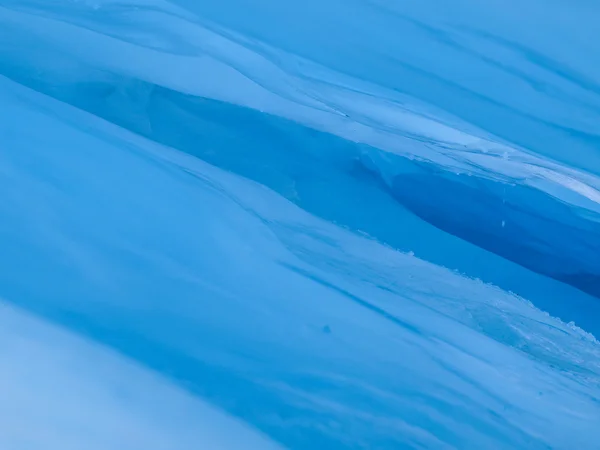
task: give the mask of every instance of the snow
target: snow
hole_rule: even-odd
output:
[[[0,404],[0,441],[5,449],[38,448],[74,450],[83,449],[131,448],[150,449],[195,448],[262,449],[276,449],[280,447],[237,421],[210,407],[168,381],[100,347],[2,304],[0,308],[0,347],[2,351],[0,385],[2,400]]]
[[[595,127],[600,109],[593,15],[600,12],[591,3],[487,2],[485,6],[471,0],[408,2],[327,0],[279,3],[269,0],[186,1],[140,0],[0,0],[0,339],[2,343],[0,447],[15,450],[30,448],[315,448],[597,448],[600,411],[600,287],[600,149]],[[579,31],[560,40],[553,33],[557,26]],[[516,10],[545,11],[524,16]]]

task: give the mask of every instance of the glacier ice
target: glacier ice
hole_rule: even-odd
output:
[[[200,441],[208,448],[257,449],[276,449],[281,448],[265,437],[200,401],[171,383],[100,347],[26,315],[3,304],[0,308],[0,331],[2,399],[0,407],[2,449],[53,448],[67,450],[121,448],[140,448],[158,450],[177,448],[194,448]]]
[[[3,356],[0,394],[11,401],[0,406],[1,448],[154,448],[248,448],[596,448],[600,418],[600,315],[600,142],[595,128],[600,110],[593,18],[600,10],[587,2],[564,3],[515,2],[335,0],[278,3],[271,0],[192,1],[188,0],[0,0],[0,289]],[[128,422],[136,432],[123,440],[114,431]],[[579,30],[563,40],[555,37],[556,26]],[[57,410],[57,419],[35,413],[46,408]]]

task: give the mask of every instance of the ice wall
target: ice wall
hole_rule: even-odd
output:
[[[140,133],[271,185],[296,202],[311,203],[313,211],[328,214],[321,201],[293,195],[293,184],[312,171],[313,158],[326,161],[337,173],[357,164],[374,173],[402,205],[436,227],[502,257],[596,296],[600,294],[600,195],[596,161],[598,149],[593,136],[597,97],[593,86],[594,59],[566,55],[551,34],[551,26],[586,18],[590,7],[581,3],[569,8],[559,2],[536,19],[536,36],[506,25],[516,18],[509,8],[494,4],[482,9],[468,2],[458,3],[449,11],[447,6],[383,2],[351,2],[344,7],[334,1],[282,6],[263,1],[250,4],[233,0],[227,8],[206,2],[60,3],[55,9],[38,2],[4,2],[2,72],[14,79]],[[212,140],[214,130],[232,126],[231,114],[240,116],[237,128],[248,129],[244,136],[256,145],[236,148],[224,144],[211,151],[199,150],[198,139]],[[481,270],[465,270],[465,263],[423,253],[423,257],[479,277]],[[295,134],[276,140],[293,127],[272,116],[278,116],[351,142],[316,133],[302,141],[310,132],[297,125]],[[587,47],[584,25],[569,45],[582,53]],[[207,101],[207,97],[269,114],[263,116]],[[500,275],[482,278],[515,291]],[[361,229],[374,234],[380,224],[362,222]],[[566,58],[563,66],[551,62],[549,54]],[[273,123],[286,130],[271,138]],[[260,145],[249,125],[263,133]],[[397,246],[394,232],[383,240]],[[262,157],[261,169],[247,162]],[[253,15],[239,14],[250,7]]]

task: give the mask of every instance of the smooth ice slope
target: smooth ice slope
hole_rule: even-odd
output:
[[[564,54],[564,43],[556,44],[550,29],[561,21],[582,19],[569,45],[579,52],[585,52],[589,6],[557,3],[537,17],[535,38],[506,24],[513,20],[526,20],[493,3],[484,11],[472,2],[457,2],[454,12],[434,2],[430,4],[354,1],[341,5],[335,0],[277,5],[271,1],[186,2],[142,1],[52,2],[3,0],[0,4],[3,39],[1,71],[12,78],[166,144],[198,155],[198,133],[213,139],[206,127],[197,127],[198,115],[210,116],[219,128],[232,126],[228,114],[216,120],[202,98],[208,97],[276,115],[362,144],[331,155],[326,143],[320,143],[318,157],[333,160],[342,169],[354,162],[376,174],[403,206],[438,228],[532,270],[567,283],[600,297],[600,218],[599,141],[594,125],[599,118],[593,55]],[[306,145],[296,142],[282,146],[269,158],[299,160],[305,166],[312,162],[301,154]],[[504,281],[488,267],[481,278],[528,296],[528,292]],[[233,171],[240,152],[253,159],[256,149],[238,149],[230,165],[221,158],[218,164]],[[423,254],[427,259],[463,271],[465,263]],[[258,124],[267,141],[272,118],[263,115]],[[295,184],[305,171],[297,168],[290,177]],[[269,183],[271,174],[253,176],[261,183]],[[550,57],[565,57],[562,66]],[[529,9],[542,8],[530,0]]]
[[[139,449],[160,450],[203,448],[220,449],[279,449],[277,445],[214,408],[210,407],[166,380],[93,344],[30,317],[2,302],[0,306],[0,396],[0,444],[3,449],[50,449],[73,450]]]
[[[0,0],[0,298],[13,306],[0,308],[3,376],[0,381],[3,415],[45,433],[33,448],[52,442],[58,447],[148,448],[146,443],[195,449],[201,440],[212,439],[216,448],[285,446],[291,448],[594,448],[600,440],[600,346],[588,331],[600,336],[600,242],[599,61],[594,31],[599,8],[588,2],[525,2],[309,0],[303,2],[171,0]],[[95,395],[67,396],[56,422],[32,413],[59,406],[61,388],[81,383]],[[138,430],[130,442],[98,440],[116,421]],[[0,448],[24,449],[24,431],[0,426]],[[14,346],[27,335],[26,351],[41,355],[28,361]],[[72,365],[57,364],[59,348],[78,362]],[[82,373],[81,364],[111,369]],[[147,394],[160,393],[160,406]],[[23,378],[25,372],[49,376]]]
[[[0,257],[0,287],[5,300],[114,348],[184,385],[189,391],[234,414],[290,448],[396,448],[400,447],[519,448],[593,448],[598,439],[599,343],[582,331],[552,318],[516,296],[394,250],[313,217],[265,188],[159,145],[3,79],[0,83],[2,152],[1,161],[3,251]]]

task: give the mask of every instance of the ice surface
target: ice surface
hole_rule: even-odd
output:
[[[2,354],[0,361],[0,391],[2,398],[0,405],[0,440],[3,449],[26,449],[103,450],[111,448],[161,450],[186,448],[279,449],[277,445],[163,379],[93,344],[29,317],[3,303],[0,307],[0,347]]]
[[[600,345],[589,332],[600,336],[600,151],[597,131],[600,85],[593,19],[600,11],[589,2],[480,2],[325,0],[293,3],[268,0],[187,1],[137,0],[120,1],[0,0],[0,296],[3,351],[0,412],[12,421],[0,426],[1,448],[199,448],[272,448],[275,442],[290,448],[596,448],[600,435]],[[126,437],[113,432],[129,423],[136,432]],[[553,30],[560,25],[574,32],[558,40]],[[38,441],[26,442],[25,428],[38,430]],[[59,408],[56,420],[34,412]],[[91,373],[80,368],[89,364],[99,367]],[[49,375],[23,378],[28,371]],[[76,363],[59,364],[65,354]],[[84,393],[70,397],[68,386]]]
[[[334,1],[285,5],[286,12],[265,0],[251,6],[239,0],[212,5],[211,2],[58,2],[49,10],[47,1],[5,1],[0,18],[5,45],[1,49],[3,74],[156,140],[196,154],[198,133],[210,134],[205,127],[195,127],[202,109],[205,116],[212,113],[199,99],[207,97],[285,118],[363,145],[333,155],[325,145],[320,145],[318,157],[335,158],[338,167],[356,160],[386,182],[396,199],[412,212],[439,228],[532,270],[567,283],[600,297],[600,180],[599,141],[593,126],[598,121],[598,93],[587,75],[563,68],[539,55],[549,47],[514,30],[504,30],[501,43],[490,35],[481,36],[481,24],[471,22],[499,8],[492,5],[468,24],[462,23],[473,11],[458,19],[454,12],[422,22],[425,11],[416,6],[405,6],[406,11],[390,11],[392,4],[351,1],[344,9]],[[331,43],[315,44],[302,23],[318,34],[322,27],[316,19],[339,7],[340,15],[326,29],[336,37],[331,42],[345,43],[336,53],[330,49],[326,60],[322,49]],[[283,37],[278,27],[263,26],[277,15],[280,25],[291,19]],[[539,34],[550,35],[546,28],[558,17],[554,12],[539,26]],[[568,11],[586,23],[586,9],[580,5]],[[525,50],[507,40],[518,39],[541,48]],[[263,115],[258,120],[261,128],[270,127],[273,118]],[[413,70],[401,76],[406,64],[427,72],[416,76]],[[228,152],[251,153],[247,148],[225,146]],[[297,144],[277,151],[295,152],[305,147]],[[578,50],[586,44],[578,40],[571,45]],[[463,270],[461,262],[443,265]],[[361,47],[350,45],[361,34]],[[217,127],[231,126],[211,118]],[[360,72],[367,64],[371,77]],[[499,285],[497,277],[482,277]],[[253,15],[238,13],[251,7]],[[263,184],[268,176],[253,177]],[[591,68],[575,66],[588,73]]]

